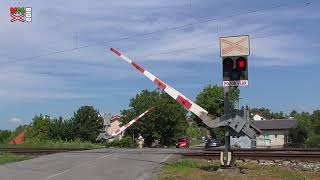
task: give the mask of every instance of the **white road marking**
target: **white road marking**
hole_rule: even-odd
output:
[[[164,159],[159,163],[164,163],[165,162],[170,158],[171,154],[169,155]]]
[[[72,169],[77,167],[81,167],[81,166],[89,164],[96,161],[112,155],[113,154],[109,154],[109,155],[102,156],[97,158],[93,160],[87,161],[83,163],[81,163],[75,166],[65,170],[59,173],[51,175],[43,179],[44,180],[48,180],[60,175],[64,174],[68,172]]]

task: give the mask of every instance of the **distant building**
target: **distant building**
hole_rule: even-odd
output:
[[[191,124],[195,123],[191,117],[187,117],[186,120],[189,125],[193,125]]]
[[[96,140],[99,140],[106,139],[112,135],[112,133],[117,132],[115,131],[119,130],[121,121],[121,116],[117,115],[113,116],[112,115],[111,113],[105,113],[100,116],[102,116],[104,120],[103,124],[103,128],[100,131],[100,133]],[[114,139],[121,139],[123,134],[123,133],[119,135]],[[112,139],[111,140],[112,142]]]
[[[120,127],[121,120],[121,116],[117,115],[113,116],[112,116],[110,120],[110,125],[111,126],[107,127],[106,133],[107,131],[107,134],[111,135],[113,133],[117,131]]]
[[[253,120],[257,121],[262,120],[267,120],[260,114],[256,114],[253,116]]]
[[[27,130],[26,128],[25,130],[24,130],[17,135],[14,139],[9,142],[9,144],[16,145],[24,144],[24,138],[26,134]]]
[[[287,119],[282,119],[278,120],[255,120],[255,124],[262,132],[259,136],[254,139],[250,139],[247,137],[231,137],[231,145],[233,146],[237,146],[243,148],[264,148],[268,147],[269,148],[281,148],[288,143],[288,137],[289,129],[293,127],[297,124],[297,120]]]

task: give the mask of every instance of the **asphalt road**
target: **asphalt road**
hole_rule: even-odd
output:
[[[101,149],[99,150],[94,150],[78,152],[72,152],[55,154],[44,156],[29,160],[4,165],[0,166],[0,179],[3,180],[101,180],[134,180],[154,179],[164,163],[172,159],[178,158],[177,156],[172,154],[168,154],[165,152],[176,152],[176,149]]]

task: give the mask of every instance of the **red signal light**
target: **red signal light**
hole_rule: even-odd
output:
[[[236,61],[236,65],[238,70],[246,70],[247,66],[247,60],[245,58],[241,57],[239,57]]]

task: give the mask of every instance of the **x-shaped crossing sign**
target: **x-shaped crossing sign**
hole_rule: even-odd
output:
[[[12,17],[11,22],[18,21],[25,22],[25,15],[23,14],[21,15],[11,14],[11,19]]]
[[[230,37],[221,37],[220,40],[220,49],[221,57],[232,56],[248,56],[250,53],[249,40],[249,36],[234,36]]]

